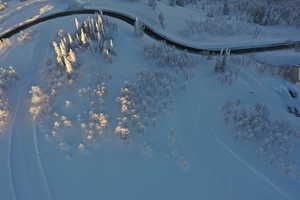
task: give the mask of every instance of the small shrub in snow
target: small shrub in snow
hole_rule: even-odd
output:
[[[221,73],[218,73],[217,76],[217,80],[221,85],[225,86],[229,86],[233,84],[233,82],[237,80],[240,72],[240,70],[236,68],[232,68],[234,69],[228,69]]]
[[[157,5],[157,0],[147,0],[147,5],[153,9],[154,11],[156,9]]]
[[[160,12],[158,16],[158,19],[160,24],[163,29],[165,29],[166,25],[165,24],[164,16],[162,12]]]
[[[45,94],[43,90],[38,86],[32,86],[31,90],[29,92],[31,95],[31,99],[29,111],[31,113],[33,120],[37,120],[41,118],[42,116],[47,114],[49,102],[49,96]]]
[[[173,76],[177,78],[175,79],[182,79],[182,83],[181,88],[184,89],[185,87],[186,82],[192,78],[192,75],[195,69],[196,65],[195,59],[189,54],[185,52],[179,51],[173,47],[162,42],[158,43],[155,43],[151,45],[146,45],[144,48],[144,55],[146,59],[152,62],[160,68],[166,70],[169,74],[169,70]]]
[[[0,67],[0,136],[3,135],[7,125],[9,119],[10,113],[10,111],[6,91],[18,78],[16,71],[13,67],[9,66],[11,67]]]
[[[226,124],[233,126],[234,130],[235,130],[234,135],[236,139],[243,141],[251,142],[258,146],[257,152],[262,158],[270,163],[275,165],[283,170],[290,169],[293,164],[288,157],[293,150],[293,147],[297,138],[298,140],[299,134],[295,129],[291,127],[287,121],[281,120],[272,120],[270,116],[270,112],[266,105],[260,104],[256,104],[252,106],[246,107],[242,105],[240,101],[227,101],[222,108],[223,113]],[[294,176],[299,174],[298,168],[296,171],[288,172]]]
[[[7,99],[5,94],[3,90],[1,88],[0,91],[0,136],[3,135],[7,125],[9,118],[9,114],[8,99]]]
[[[11,46],[11,41],[8,39],[3,39],[1,40],[0,41],[0,50],[1,50],[8,47],[10,44]]]
[[[5,89],[12,85],[18,78],[18,76],[14,67],[10,66],[11,67],[0,67],[0,87],[1,89]]]
[[[186,171],[189,169],[190,165],[188,161],[186,159],[183,153],[180,149],[182,149],[182,148],[178,141],[177,135],[175,129],[172,128],[168,133],[167,138],[168,136],[168,146],[170,150],[170,157],[176,160],[179,166],[182,170]]]
[[[0,11],[3,11],[6,7],[6,5],[5,4],[0,2]]]

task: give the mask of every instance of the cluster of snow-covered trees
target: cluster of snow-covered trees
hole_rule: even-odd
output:
[[[36,103],[32,103],[31,108],[33,116],[38,116],[38,124],[49,142],[56,147],[69,155],[90,149],[96,145],[108,135],[108,131],[110,124],[110,120],[107,109],[107,103],[108,83],[111,79],[111,75],[103,72],[98,72],[96,71],[91,74],[89,74],[87,79],[74,81],[70,84],[62,86],[58,89],[54,89],[51,85],[45,88],[46,94],[38,87],[33,88],[32,92],[32,97]]]
[[[201,0],[203,1],[198,1],[194,4],[197,10],[198,8],[203,15],[199,18],[195,18],[186,20],[186,24],[181,33],[186,37],[198,38],[204,40],[207,34],[217,36],[242,36],[246,35],[256,40],[264,34],[265,26],[283,25],[287,25],[295,27],[300,27],[300,12],[297,11],[300,9],[300,2],[291,0],[284,1],[270,0],[226,0]]]
[[[31,99],[29,111],[32,116],[33,120],[38,120],[42,117],[48,113],[49,105],[49,96],[46,94],[45,93],[41,87],[37,86],[32,86],[31,90],[29,92],[31,95]]]
[[[41,102],[33,103],[30,110],[34,119],[39,119],[39,125],[44,132],[48,140],[60,149],[68,153],[86,149],[98,143],[100,139],[104,137],[104,131],[109,127],[109,118],[105,111],[105,100],[107,93],[107,87],[106,83],[111,79],[111,75],[104,74],[96,69],[90,69],[81,65],[80,58],[80,54],[87,51],[89,56],[100,55],[107,61],[112,62],[114,51],[113,36],[117,29],[116,25],[106,20],[100,12],[89,18],[81,22],[75,18],[75,31],[67,33],[59,30],[56,40],[51,43],[55,54],[55,63],[48,59],[47,65],[42,74],[42,84],[30,92],[33,98],[41,100],[43,98],[36,98],[44,95],[48,98]],[[69,93],[69,99],[65,95],[60,95],[63,93]],[[89,76],[89,78],[82,79],[82,76]],[[70,131],[74,133],[74,129],[76,133],[70,136]],[[38,91],[42,91],[41,95]],[[46,101],[46,104],[41,103]]]
[[[9,113],[8,100],[6,96],[6,95],[3,90],[0,90],[0,136],[3,135],[7,125],[9,117],[10,111]]]
[[[108,23],[104,18],[100,11],[98,14],[91,18],[90,17],[86,20],[81,23],[75,17],[75,25],[76,29],[75,32],[59,35],[57,40],[52,42],[53,48],[56,55],[56,63],[63,68],[64,72],[71,73],[74,71],[74,67],[76,67],[77,58],[76,54],[79,49],[88,49],[95,53],[101,54],[110,61],[112,60],[113,48],[114,48],[112,39],[110,35],[110,29],[114,29],[117,27],[112,24]]]
[[[174,71],[176,68],[184,70],[182,69],[184,69],[188,70],[195,66],[195,61],[188,53],[184,52],[179,52],[176,48],[169,45],[163,42],[158,42],[160,43],[154,43],[150,45],[146,45],[144,48],[144,54],[146,59],[151,60],[157,65],[161,67],[169,67],[171,66],[175,68]]]
[[[229,16],[238,16],[245,19],[250,22],[262,25],[270,25],[285,24],[300,25],[300,21],[299,19],[300,13],[297,11],[300,7],[300,2],[292,0],[281,1],[275,0],[254,0],[250,1],[246,0],[196,0],[196,3],[193,4],[202,9],[207,15],[211,17],[231,15]]]
[[[295,66],[291,65],[275,65],[261,62],[256,59],[255,56],[251,55],[249,56],[232,56],[230,60],[232,64],[239,66],[240,69],[246,69],[250,71],[253,71],[257,73],[262,74],[274,76],[278,76],[286,80],[290,80],[292,71],[293,70]]]
[[[186,21],[186,29],[182,32],[188,36],[191,36],[204,33],[208,33],[215,36],[231,36],[235,35],[239,36],[244,34],[251,35],[254,39],[258,38],[261,32],[262,28],[258,25],[256,25],[252,24],[251,26],[243,21],[236,17],[226,18],[222,16],[216,16],[212,17],[205,17],[198,19],[191,19]]]
[[[10,66],[8,67],[0,67],[0,89],[4,90],[11,86],[18,78],[17,72],[16,71],[14,67]]]
[[[266,63],[259,62],[253,55],[247,56],[239,56],[235,55],[230,57],[230,52],[226,52],[225,49],[220,55],[216,57],[216,61],[214,69],[216,74],[217,81],[224,86],[229,86],[237,80],[242,70],[244,71],[247,70],[248,74],[252,72],[266,75],[277,76],[289,81],[291,81],[293,70],[296,67],[292,65],[274,65]]]
[[[119,104],[121,112],[119,119],[118,125],[115,131],[120,134],[122,138],[126,138],[131,134],[137,133],[141,134],[144,133],[145,129],[150,126],[155,126],[157,120],[169,111],[174,100],[174,96],[177,94],[176,90],[183,89],[187,81],[191,79],[191,75],[195,66],[195,60],[188,54],[183,52],[179,52],[174,48],[162,43],[145,46],[144,53],[145,58],[155,64],[158,70],[153,72],[139,72],[137,75],[137,79],[133,82],[126,82],[124,87],[121,89],[121,93],[117,100]]]
[[[228,4],[232,6],[232,11],[234,12],[236,11],[247,15],[248,19],[255,23],[263,25],[291,24],[292,25],[300,25],[300,21],[299,18],[300,14],[298,11],[300,7],[300,2],[292,0],[281,1],[275,0],[264,0],[248,1],[244,0],[240,1],[229,0],[230,3]]]
[[[289,156],[298,140],[300,135],[299,131],[291,127],[287,121],[281,120],[275,120],[271,118],[270,111],[266,105],[258,103],[252,106],[245,106],[238,100],[236,101],[227,101],[224,105],[222,109],[225,122],[234,128],[234,135],[236,139],[252,143],[257,146],[257,153],[264,160],[278,167],[288,174],[296,178],[300,178],[300,172],[296,163],[289,158]]]
[[[18,78],[15,68],[10,66],[11,67],[0,67],[0,136],[3,134],[7,125],[9,117],[10,117],[10,110],[7,95],[7,91],[14,83]]]
[[[231,62],[231,58],[230,51],[231,50],[225,49],[221,51],[220,55],[216,56],[216,62],[214,68],[214,70],[216,74],[217,81],[223,86],[229,86],[235,81],[238,79],[241,70],[239,65],[238,68],[236,65]]]
[[[119,102],[121,114],[119,118],[118,126],[115,131],[120,134],[123,139],[127,138],[130,132],[133,134],[137,133],[139,134],[143,134],[147,126],[155,126],[159,117],[163,116],[167,112],[171,105],[173,100],[175,91],[176,83],[176,78],[166,71],[159,71],[157,72],[141,72],[137,74],[137,80],[131,83],[128,82],[121,90],[121,93],[117,100]]]

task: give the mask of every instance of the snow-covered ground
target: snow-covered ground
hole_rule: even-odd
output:
[[[252,200],[279,199],[296,200],[300,198],[299,123],[300,118],[288,112],[288,107],[300,109],[300,86],[288,81],[289,65],[300,64],[300,53],[295,50],[287,50],[226,57],[225,72],[215,72],[215,65],[224,58],[188,54],[162,44],[146,36],[139,37],[130,25],[104,16],[77,16],[80,28],[75,27],[75,16],[66,17],[52,20],[30,28],[1,44],[0,51],[0,199],[6,200],[125,199],[163,199]],[[164,0],[158,1],[155,9],[150,8],[145,1],[117,0],[87,1],[33,0],[21,1],[12,0],[6,2],[6,8],[0,12],[0,32],[32,18],[68,9],[81,8],[106,8],[135,16],[171,38],[197,46],[252,44],[256,42],[299,40],[299,27],[292,25],[263,26],[242,21],[235,24],[228,19],[232,25],[231,30],[213,18],[215,28],[200,33],[188,26],[191,22],[200,23],[206,14],[199,6],[171,6]],[[158,19],[161,12],[164,18],[164,28]],[[85,20],[87,25],[80,25]]]

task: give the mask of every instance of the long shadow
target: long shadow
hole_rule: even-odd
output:
[[[0,41],[5,40],[3,39],[8,39],[14,35],[37,24],[57,18],[74,15],[91,14],[99,13],[99,10],[95,9],[82,9],[80,10],[72,10],[60,12],[52,14],[42,17],[36,19],[19,25],[6,32],[0,36]],[[144,33],[156,40],[162,41],[179,49],[187,51],[191,53],[200,54],[219,54],[223,51],[224,47],[208,48],[199,48],[190,46],[173,40],[164,35],[159,33],[149,26],[144,23]],[[232,54],[241,54],[257,52],[269,51],[285,49],[294,48],[297,46],[300,46],[300,41],[293,41],[289,42],[285,42],[254,45],[240,46],[232,47],[228,48]],[[122,13],[110,10],[104,9],[100,11],[102,11],[103,15],[119,19],[133,26],[137,18]]]

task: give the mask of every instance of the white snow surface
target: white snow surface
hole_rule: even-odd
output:
[[[299,84],[293,84],[279,76],[253,70],[254,66],[240,63],[235,60],[243,60],[243,56],[232,56],[229,66],[234,70],[240,69],[238,77],[228,86],[219,82],[214,72],[215,58],[210,59],[199,55],[189,55],[194,62],[193,67],[188,66],[186,70],[192,77],[184,80],[179,74],[175,75],[177,85],[171,91],[169,105],[165,111],[153,107],[153,112],[157,113],[155,126],[148,125],[143,135],[129,133],[129,139],[124,141],[114,131],[121,113],[117,99],[125,85],[138,82],[138,72],[152,72],[165,70],[172,75],[172,67],[161,67],[154,59],[146,59],[143,52],[145,45],[159,44],[148,36],[136,37],[131,26],[115,19],[104,18],[117,25],[118,29],[113,38],[115,54],[110,62],[100,55],[81,50],[78,57],[80,70],[76,83],[59,91],[55,98],[53,107],[59,114],[67,116],[75,123],[78,112],[83,115],[90,110],[89,101],[80,100],[78,89],[92,85],[97,73],[111,75],[111,80],[105,81],[108,92],[104,106],[100,110],[108,114],[110,127],[104,132],[104,137],[97,140],[94,145],[83,148],[79,147],[81,131],[77,126],[62,128],[59,133],[65,137],[57,140],[49,138],[53,118],[49,118],[49,124],[32,120],[29,111],[31,96],[29,92],[32,86],[47,87],[47,71],[49,58],[53,63],[55,59],[51,44],[60,29],[70,33],[74,30],[74,15],[49,21],[33,27],[11,38],[7,45],[0,46],[0,67],[12,66],[16,68],[19,78],[14,85],[5,90],[8,100],[10,110],[9,121],[4,135],[0,139],[0,200],[64,200],[125,199],[136,200],[159,199],[254,200],[296,200],[300,198],[300,181],[286,175],[283,170],[265,162],[256,152],[258,144],[234,139],[234,126],[225,124],[221,108],[225,102],[239,99],[246,107],[258,103],[267,105],[272,120],[286,120],[300,134],[299,118],[287,112],[287,106],[291,105],[300,109],[300,91]],[[120,11],[137,17],[158,30],[177,40],[196,46],[212,47],[216,45],[232,46],[257,42],[273,42],[299,39],[299,28],[279,26],[263,27],[261,37],[254,39],[246,33],[240,36],[227,36],[206,34],[191,36],[185,35],[186,20],[200,18],[202,14],[193,7],[171,7],[164,1],[158,1],[158,8],[154,11],[142,1],[96,0],[85,1],[59,0],[29,0],[22,2],[12,0],[7,2],[7,8],[0,12],[0,33],[31,18],[72,8],[104,8]],[[259,53],[245,57],[273,65],[293,65],[300,64],[300,53],[293,50]],[[296,146],[289,158],[300,167],[299,156],[299,141],[292,141]],[[162,12],[165,17],[166,28],[162,30],[158,22],[158,12]],[[298,98],[292,99],[288,93],[288,88],[298,92]],[[81,22],[89,16],[77,16]],[[68,100],[71,104],[69,109],[63,104]],[[144,100],[151,98],[151,94]]]

